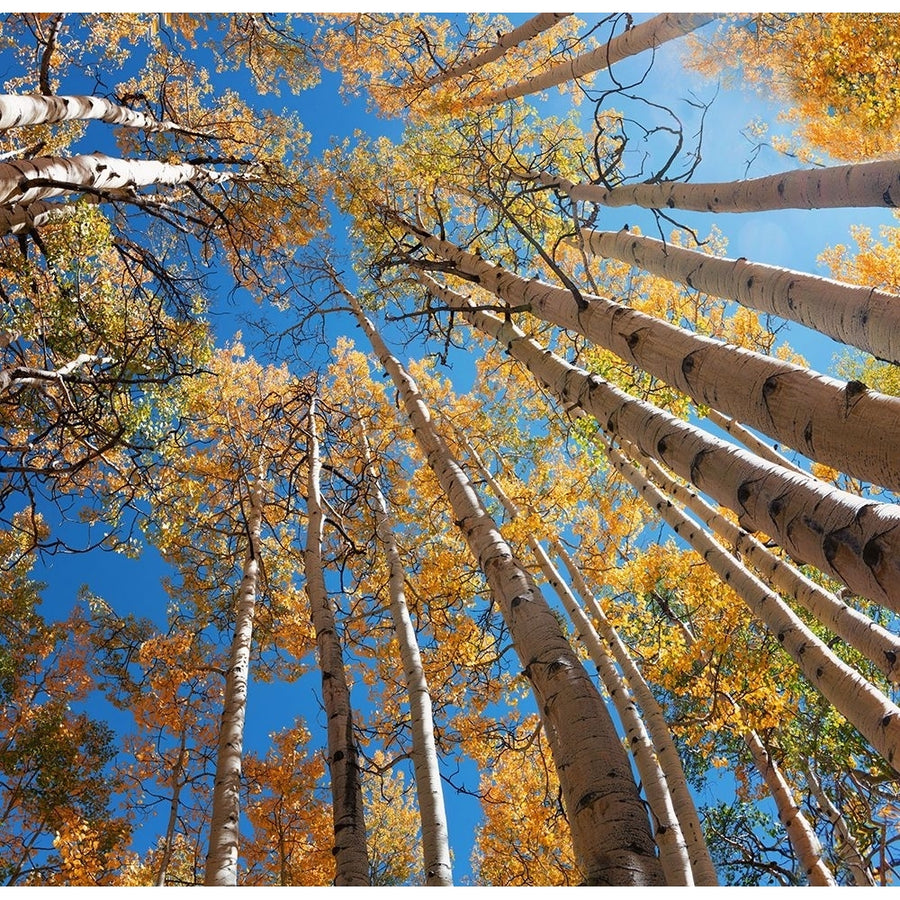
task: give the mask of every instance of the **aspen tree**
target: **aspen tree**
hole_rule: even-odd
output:
[[[351,293],[341,290],[400,392],[417,440],[443,486],[461,528],[490,585],[510,629],[516,649],[548,724],[549,735],[568,813],[575,854],[589,884],[658,884],[663,881],[648,823],[624,754],[602,699],[559,629],[557,622],[534,583],[503,540],[460,467],[432,425],[430,415],[409,376],[390,353]]]
[[[320,488],[321,461],[319,447],[316,402],[312,400],[308,418],[307,540],[304,555],[307,593],[315,632],[319,665],[322,676],[323,701],[327,717],[327,740],[334,827],[335,885],[369,885],[369,867],[359,763],[350,696],[333,606],[326,587],[322,557],[324,518]]]
[[[608,68],[625,58],[653,50],[665,42],[682,36],[703,26],[717,17],[710,14],[682,14],[668,13],[655,16],[615,37],[605,45],[569,61],[557,64],[542,74],[526,79],[512,85],[475,97],[472,102],[479,106],[499,103],[542,91]]]
[[[412,753],[422,834],[422,849],[426,886],[451,886],[452,878],[448,828],[435,743],[431,697],[424,671],[415,632],[406,603],[404,589],[405,572],[396,542],[386,500],[380,488],[363,421],[359,419],[360,438],[376,523],[376,534],[388,562],[391,613],[405,671],[412,728]]]
[[[606,232],[582,229],[581,233],[587,252],[601,257],[618,259],[665,278],[763,312],[774,314],[810,327],[843,343],[854,346],[883,360],[900,363],[900,296],[866,286],[846,284],[823,277],[746,260],[715,257],[697,251],[675,246],[628,231]]]

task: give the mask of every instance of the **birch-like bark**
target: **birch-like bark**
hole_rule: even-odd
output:
[[[174,164],[153,160],[116,159],[100,152],[66,158],[48,157],[0,163],[0,205],[7,207],[27,207],[35,201],[86,190],[97,193],[126,192],[130,189],[157,184],[171,186],[185,184],[225,183],[235,179],[235,174],[186,163]]]
[[[584,643],[617,712],[655,823],[655,835],[666,884],[670,886],[694,886],[694,881],[686,845],[666,780],[646,728],[635,705],[627,681],[617,670],[602,639],[536,536],[532,533],[526,541],[548,584],[555,590],[579,636]],[[466,438],[457,431],[457,437],[480,475],[503,506],[511,520],[518,518],[519,510],[490,472]]]
[[[307,591],[316,638],[318,660],[322,676],[323,704],[327,720],[327,747],[333,814],[335,844],[332,851],[336,862],[335,886],[362,886],[370,883],[366,828],[349,687],[347,683],[342,651],[331,601],[326,588],[322,555],[324,519],[320,487],[321,463],[316,418],[316,403],[312,399],[309,412],[307,505],[308,509],[307,539],[304,555]]]
[[[542,73],[472,99],[472,105],[490,105],[536,93],[608,68],[626,58],[655,49],[664,43],[696,30],[716,18],[714,14],[688,13],[668,13],[655,16],[615,37],[603,46],[550,68]]]
[[[457,523],[487,579],[492,594],[508,626],[516,650],[547,725],[567,812],[576,858],[589,884],[658,885],[664,881],[647,817],[627,760],[604,702],[561,631],[557,621],[534,582],[503,539],[467,477],[430,421],[431,416],[412,379],[390,352],[351,294],[342,291],[398,390],[420,448],[447,495]]]
[[[837,657],[823,641],[816,637],[779,597],[686,515],[618,452],[610,447],[609,460],[641,496],[675,532],[697,552],[724,583],[730,586],[756,617],[762,621],[797,665],[806,678],[869,742],[896,771],[900,771],[900,709],[857,672]]]
[[[208,886],[235,886],[237,882],[237,864],[239,843],[240,793],[242,769],[242,752],[251,648],[260,565],[260,540],[262,517],[262,485],[257,478],[247,485],[249,510],[247,517],[248,548],[239,593],[235,627],[226,679],[211,813],[209,850],[206,861],[204,884]]]
[[[752,453],[787,470],[804,475],[809,473],[795,464],[738,422],[711,408],[706,409],[706,418],[741,443]]]
[[[865,163],[792,171],[759,178],[720,183],[667,182],[620,185],[612,188],[588,183],[574,183],[564,178],[541,172],[532,174],[540,183],[560,190],[572,199],[610,207],[638,206],[649,209],[675,209],[723,213],[738,213],[790,209],[861,207],[894,208],[900,205],[900,164],[895,158]]]
[[[830,799],[810,765],[805,765],[804,772],[808,785],[819,806],[828,818],[838,836],[835,842],[837,852],[849,869],[856,886],[875,886],[876,882],[869,867],[865,861],[843,815]]]
[[[629,442],[740,516],[742,528],[772,536],[797,562],[811,564],[847,585],[854,593],[900,611],[900,511],[893,504],[879,503],[846,493],[808,476],[786,471],[706,433],[699,428],[622,391],[593,374],[568,363],[524,335],[516,326],[484,311],[472,311],[469,299],[420,275],[429,290],[481,330],[497,339],[512,356],[524,364],[565,407],[583,409],[593,415],[607,432]]]
[[[812,886],[837,886],[834,876],[822,858],[822,848],[813,828],[796,803],[790,786],[770,753],[754,730],[748,730],[742,735],[756,766],[762,776],[776,805],[779,819],[784,827],[802,868]]]
[[[41,201],[37,201],[26,205],[14,205],[8,208],[0,208],[0,236],[7,234],[22,234],[49,223],[66,217],[75,211],[75,204]]]
[[[536,279],[527,280],[410,225],[410,229],[423,245],[512,307],[526,306],[534,316],[579,334],[686,394],[699,404],[708,405],[768,435],[787,446],[860,479],[900,492],[900,398],[869,391],[860,381],[845,382],[778,359],[717,341],[605,298],[588,295],[574,296],[572,291],[547,284]]]
[[[502,57],[512,48],[533,38],[556,25],[559,21],[571,15],[571,13],[541,13],[532,17],[521,25],[504,34],[500,34],[496,43],[491,47],[442,71],[431,77],[422,86],[428,88],[472,72],[485,65]]]
[[[376,536],[382,547],[388,562],[390,609],[403,663],[409,699],[412,736],[412,758],[415,774],[417,798],[421,823],[425,886],[452,886],[452,868],[449,844],[449,835],[435,741],[431,697],[419,650],[415,631],[405,599],[405,572],[396,542],[386,500],[381,492],[364,427],[360,422],[362,447],[376,524]]]
[[[714,257],[626,231],[601,232],[585,228],[581,230],[584,248],[590,253],[605,258],[616,258],[650,273],[718,297],[735,301],[746,307],[799,323],[889,362],[900,363],[900,296],[869,287],[842,283],[828,278],[740,259]]]
[[[104,98],[86,95],[37,95],[0,94],[0,132],[18,127],[72,120],[99,120],[109,123],[152,132],[172,131],[181,132],[186,131],[174,121],[158,120],[151,116],[114,103]]]
[[[693,490],[671,478],[653,459],[643,456],[639,461],[664,493],[688,507],[719,537],[740,553],[740,557],[754,568],[766,582],[793,599],[814,615],[819,622],[848,644],[861,652],[894,683],[900,682],[900,638],[844,602],[773,553],[762,543],[715,509]]]
[[[699,886],[716,886],[719,881],[702,829],[694,801],[689,789],[680,758],[662,709],[624,642],[609,621],[599,601],[584,579],[580,569],[561,543],[555,540],[553,549],[562,561],[574,586],[592,615],[601,635],[611,649],[616,660],[622,670],[643,713],[643,718],[668,785],[687,846],[695,884]]]

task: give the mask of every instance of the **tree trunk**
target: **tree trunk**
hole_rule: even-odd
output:
[[[465,475],[432,424],[430,414],[411,378],[389,351],[351,294],[342,290],[399,391],[419,445],[447,495],[458,524],[486,578],[509,629],[516,649],[548,727],[577,859],[589,884],[661,885],[662,874],[645,811],[631,773],[630,766],[601,697],[561,631],[558,622],[524,567],[514,556]]]
[[[687,846],[695,884],[699,886],[715,886],[719,883],[695,806],[671,732],[660,706],[626,646],[607,618],[598,600],[587,584],[579,568],[561,543],[556,541],[553,550],[563,562],[576,589],[596,621],[600,633],[610,647],[631,688],[640,707],[658,759],[665,775]]]
[[[158,120],[151,116],[114,103],[104,98],[84,95],[55,95],[49,96],[35,95],[0,94],[0,131],[24,126],[73,120],[100,120],[109,123],[152,132],[169,131],[184,131],[175,122]]]
[[[625,31],[601,47],[555,66],[538,75],[525,79],[510,86],[473,98],[471,103],[478,106],[494,104],[539,92],[558,85],[581,78],[594,72],[607,69],[621,60],[656,48],[666,42],[684,35],[699,28],[716,18],[714,14],[668,13],[655,16],[647,21]]]
[[[643,456],[639,461],[664,493],[688,507],[716,534],[730,545],[771,585],[792,598],[815,616],[818,621],[847,643],[861,652],[882,671],[891,682],[900,683],[900,639],[865,615],[847,604],[770,551],[758,540],[713,508],[694,491],[669,477],[655,461]]]
[[[580,295],[533,279],[527,280],[416,228],[414,233],[426,247],[514,308],[523,306],[543,320],[578,333],[691,397],[695,402],[715,408],[805,454],[860,479],[900,491],[900,398],[869,391],[860,381],[843,382],[787,362],[713,340],[605,298]]]
[[[336,864],[335,884],[339,886],[369,885],[370,881],[364,811],[349,689],[346,679],[343,656],[332,607],[325,583],[322,556],[324,521],[320,489],[321,464],[316,419],[316,406],[314,398],[310,404],[308,438],[308,522],[305,554],[306,586],[316,638],[319,666],[322,674],[323,704],[327,719],[327,747],[333,811],[335,843],[333,850]]]
[[[709,421],[743,444],[745,448],[755,455],[788,470],[805,476],[809,473],[795,464],[768,444],[758,438],[755,434],[735,420],[711,408],[707,408],[706,417]]]
[[[609,459],[650,506],[672,527],[676,534],[688,543],[766,626],[794,661],[810,683],[855,727],[896,771],[900,772],[900,709],[857,672],[834,655],[827,645],[815,636],[781,599],[711,537],[685,515],[660,491],[616,450],[609,448]]]
[[[839,837],[835,842],[837,854],[843,859],[851,873],[856,886],[875,886],[876,883],[842,814],[830,799],[813,771],[811,765],[806,765],[804,773],[809,787],[819,806],[828,818]]]
[[[181,790],[183,786],[184,766],[186,757],[187,725],[182,724],[178,754],[171,778],[172,790],[169,806],[169,814],[166,829],[163,840],[163,850],[155,883],[159,887],[165,887],[168,869],[171,859],[178,817]]]
[[[427,79],[423,86],[427,88],[467,74],[504,56],[508,50],[535,37],[539,34],[551,28],[561,20],[571,15],[571,13],[542,13],[532,17],[521,25],[504,34],[500,34],[496,43],[491,47],[474,56],[460,62]]]
[[[900,205],[900,163],[895,158],[865,163],[792,171],[759,178],[721,183],[694,183],[670,181],[621,185],[611,188],[588,183],[575,184],[565,179],[545,173],[534,173],[534,177],[544,185],[560,189],[572,199],[610,207],[638,206],[649,209],[678,209],[705,212],[738,213],[788,209],[804,209],[858,207],[894,208]]]
[[[220,184],[233,180],[234,174],[186,163],[173,164],[152,160],[115,159],[99,152],[66,158],[48,157],[0,163],[0,205],[7,207],[28,207],[34,201],[81,191],[100,193],[123,191],[133,188],[157,184],[168,185],[212,183]]]
[[[626,680],[618,673],[606,647],[591,622],[578,603],[571,589],[547,554],[536,535],[528,537],[528,545],[549,585],[555,590],[571,620],[577,636],[581,638],[616,709],[655,823],[655,835],[666,884],[670,886],[694,886],[694,881],[688,852],[665,777],[644,724],[636,707]],[[457,437],[479,474],[502,504],[511,520],[519,517],[519,510],[490,472],[464,436],[457,431]]]
[[[868,287],[842,283],[827,278],[746,260],[713,257],[699,251],[682,248],[627,231],[601,232],[585,228],[581,232],[585,249],[599,257],[619,259],[650,273],[721,298],[733,300],[749,308],[797,322],[888,362],[900,363],[900,296]]]
[[[383,548],[389,567],[390,608],[405,672],[409,699],[412,736],[412,758],[415,774],[417,798],[421,822],[425,886],[451,886],[453,882],[448,829],[434,734],[431,696],[423,668],[415,631],[406,603],[404,587],[405,573],[395,539],[386,501],[380,489],[364,428],[360,422],[363,452],[376,524],[376,535]]]
[[[262,485],[256,480],[248,486],[249,513],[247,517],[248,548],[239,594],[235,628],[226,680],[222,720],[220,728],[210,827],[210,841],[203,884],[209,886],[233,886],[237,884],[242,750],[252,635],[260,565],[260,538],[262,518]]]
[[[853,592],[900,611],[900,511],[891,504],[873,502],[830,487],[809,476],[787,472],[704,432],[695,426],[623,392],[597,376],[569,364],[524,335],[517,327],[488,313],[472,311],[467,298],[440,285],[422,273],[421,278],[435,296],[463,314],[467,320],[499,341],[513,357],[523,363],[566,407],[586,409],[610,433],[634,444],[642,453],[660,461],[740,516],[745,529],[762,532],[774,538],[796,561],[811,564],[846,584]]]

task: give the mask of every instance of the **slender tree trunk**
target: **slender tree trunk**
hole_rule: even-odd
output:
[[[168,869],[171,860],[177,821],[181,790],[183,786],[184,766],[186,756],[187,726],[183,724],[181,732],[178,755],[173,769],[171,781],[172,787],[172,794],[169,805],[169,814],[166,829],[164,836],[163,851],[156,880],[156,886],[161,887],[165,886]]]
[[[0,205],[7,207],[28,207],[34,201],[85,190],[93,192],[116,192],[154,184],[167,185],[214,183],[224,183],[234,179],[234,174],[186,163],[172,164],[154,160],[117,159],[98,152],[66,158],[48,157],[0,163]]]
[[[319,666],[322,673],[323,703],[327,719],[327,748],[333,810],[335,844],[333,849],[336,865],[335,884],[339,886],[369,885],[370,881],[364,810],[349,688],[347,684],[342,651],[332,606],[325,584],[322,551],[324,520],[320,488],[321,463],[316,420],[316,406],[314,398],[310,404],[308,436],[308,522],[305,554],[306,586],[316,638]]]
[[[726,416],[714,409],[708,408],[706,412],[706,417],[710,422],[719,427],[744,445],[750,452],[763,459],[772,462],[785,469],[805,476],[809,473],[795,464],[768,444],[760,439],[748,429],[735,420]]]
[[[174,122],[166,120],[160,121],[151,116],[114,103],[104,98],[85,95],[58,95],[46,96],[34,94],[25,95],[9,94],[0,94],[0,130],[46,123],[54,123],[69,120],[99,120],[109,123],[152,132],[169,131],[180,132],[185,131]]]
[[[627,30],[599,48],[552,67],[540,74],[473,99],[473,105],[489,105],[536,93],[608,68],[626,58],[655,49],[666,42],[684,35],[699,28],[717,17],[711,14],[689,13],[680,14],[669,13],[655,16],[647,21]]]
[[[392,355],[351,294],[343,291],[385,368],[395,382],[421,448],[448,497],[457,522],[481,568],[509,628],[517,654],[532,685],[539,708],[546,720],[569,821],[576,858],[589,884],[657,885],[663,880],[647,818],[625,754],[601,697],[562,633],[557,620],[522,564],[515,558],[460,467],[432,425],[429,412],[411,378]]]
[[[900,491],[900,398],[869,391],[860,381],[844,382],[778,359],[716,341],[605,298],[580,295],[533,279],[527,280],[411,226],[422,244],[512,307],[523,307],[545,321],[576,332],[691,397],[695,402],[713,407],[807,455],[860,479]]]
[[[834,877],[822,858],[822,849],[813,829],[795,801],[793,792],[771,754],[754,730],[748,730],[742,735],[757,768],[762,775],[777,808],[779,819],[787,831],[791,845],[797,854],[798,860],[812,886],[837,886]]]
[[[364,428],[360,422],[362,446],[376,523],[376,534],[388,561],[390,602],[391,612],[403,662],[409,699],[412,734],[412,754],[416,783],[417,798],[421,822],[425,886],[451,886],[453,882],[448,829],[434,733],[431,697],[422,663],[415,632],[406,603],[404,587],[405,573],[396,542],[386,501],[380,489]]]
[[[662,710],[627,647],[607,618],[596,596],[587,584],[579,568],[561,543],[556,541],[553,548],[565,566],[574,586],[594,618],[600,633],[611,648],[617,662],[622,670],[643,713],[643,718],[654,746],[655,752],[665,775],[687,846],[695,883],[699,886],[713,886],[719,883],[695,806],[671,732]]]
[[[601,232],[585,228],[581,232],[585,249],[594,255],[621,260],[650,273],[719,297],[732,300],[752,309],[771,314],[808,326],[841,342],[858,348],[889,362],[900,363],[900,296],[868,287],[842,283],[827,278],[746,260],[714,257],[696,250],[682,248],[627,231]]]
[[[209,850],[206,862],[204,884],[210,886],[233,886],[237,884],[237,864],[239,839],[240,791],[242,768],[242,751],[251,647],[260,562],[260,538],[262,518],[262,487],[258,478],[248,485],[249,512],[247,516],[248,549],[240,587],[234,634],[226,679],[223,712],[220,730],[212,806]]]
[[[869,867],[866,863],[844,817],[828,796],[809,763],[803,770],[810,789],[818,804],[831,823],[839,839],[835,841],[837,853],[845,861],[856,886],[875,886],[876,883]]]
[[[693,490],[669,477],[655,461],[642,456],[639,461],[664,493],[688,507],[716,534],[730,545],[771,585],[792,598],[815,616],[818,621],[847,643],[861,652],[894,683],[900,682],[900,639],[804,575],[784,560],[774,554],[759,541],[716,510]]]
[[[571,15],[571,13],[541,13],[532,17],[521,25],[504,34],[500,34],[496,43],[491,47],[442,71],[428,79],[423,86],[427,88],[467,74],[504,56],[508,50],[533,38],[557,24],[561,20]]]
[[[689,423],[629,395],[596,376],[568,363],[526,336],[517,327],[486,312],[473,311],[468,299],[420,274],[428,289],[484,332],[496,338],[512,356],[524,364],[565,407],[584,409],[596,418],[607,432],[633,444],[644,454],[658,460],[741,517],[742,527],[771,536],[797,561],[810,564],[845,583],[853,592],[900,611],[900,512],[893,504],[878,503],[843,492],[808,476],[787,472],[708,434]]]
[[[900,203],[900,165],[895,158],[872,162],[792,171],[759,178],[721,183],[696,183],[669,181],[621,185],[611,188],[588,183],[575,183],[547,173],[531,173],[541,184],[559,189],[573,200],[589,202],[610,207],[638,206],[649,209],[679,209],[705,212],[738,213],[788,209],[808,209],[854,207],[896,208]]]

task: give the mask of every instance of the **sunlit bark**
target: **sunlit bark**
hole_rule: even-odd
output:
[[[376,534],[388,561],[390,608],[404,669],[409,699],[412,736],[412,758],[415,774],[417,798],[421,823],[425,886],[452,886],[452,869],[449,844],[449,835],[435,741],[431,697],[424,671],[415,631],[405,599],[405,572],[394,535],[393,527],[385,499],[380,489],[366,434],[361,423],[361,439],[376,524]]]
[[[869,391],[860,381],[844,382],[784,361],[726,344],[676,326],[606,298],[589,295],[575,296],[572,291],[533,279],[528,280],[449,243],[414,228],[415,236],[429,249],[512,307],[525,307],[535,316],[580,334],[691,397],[697,403],[708,405],[815,459],[868,482],[900,491],[900,398]]]
[[[650,273],[719,297],[736,301],[749,308],[794,321],[890,362],[900,363],[900,296],[866,286],[847,284],[823,277],[740,259],[719,258],[626,231],[600,232],[584,228],[581,232],[585,248],[598,257],[619,259]]]
[[[584,409],[596,418],[608,433],[634,444],[645,454],[661,462],[741,517],[742,527],[772,536],[796,561],[811,564],[844,583],[857,594],[900,610],[900,512],[893,504],[878,503],[843,492],[816,479],[768,463],[618,389],[597,376],[568,363],[525,336],[521,330],[491,314],[471,310],[468,299],[427,278],[430,291],[478,327],[495,338],[567,407]]]

